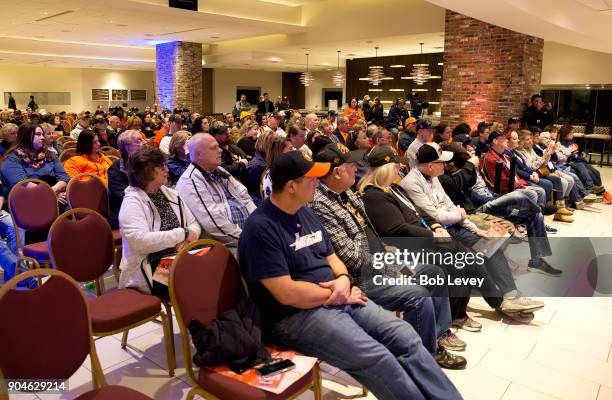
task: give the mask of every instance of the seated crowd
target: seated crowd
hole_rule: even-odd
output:
[[[545,224],[544,215],[554,215],[555,220],[572,224],[573,210],[593,207],[590,203],[610,203],[612,197],[602,185],[600,173],[586,162],[583,151],[573,138],[571,126],[541,128],[527,124],[532,119],[509,118],[508,124],[480,122],[474,132],[468,124],[432,126],[430,120],[410,117],[403,100],[396,101],[385,120],[379,99],[358,101],[354,97],[340,115],[332,111],[325,116],[291,111],[287,98],[272,103],[265,94],[254,115],[244,95],[221,120],[183,110],[134,110],[127,115],[120,109],[70,116],[75,126],[65,130],[66,113],[3,112],[0,148],[3,197],[21,180],[37,178],[51,185],[63,210],[66,206],[66,186],[70,179],[85,173],[97,176],[108,188],[111,228],[121,230],[123,249],[119,286],[166,297],[169,289],[151,278],[162,259],[204,236],[221,242],[237,257],[252,300],[261,308],[265,334],[279,343],[343,369],[381,399],[460,399],[461,395],[440,368],[459,369],[466,367],[466,358],[450,352],[465,351],[467,343],[457,336],[457,328],[478,333],[483,326],[466,313],[472,291],[479,292],[491,308],[518,323],[529,323],[545,303],[525,297],[517,287],[504,250],[508,243],[526,241],[530,249],[527,271],[559,277],[564,272],[546,261],[553,253],[547,236],[557,230]],[[390,239],[409,238],[413,251],[428,250],[475,255],[478,243],[491,239],[494,226],[500,226],[514,237],[479,263],[460,268],[445,263],[385,264],[381,270],[373,268],[375,255],[394,253],[397,244]],[[0,260],[6,281],[16,273],[16,234],[9,212],[0,213]],[[377,273],[389,278],[426,276],[425,282],[439,279],[472,278],[481,283],[450,287],[445,284],[381,285],[372,278]],[[104,153],[105,145],[118,149],[119,158]],[[75,142],[72,156],[63,158],[70,142]]]

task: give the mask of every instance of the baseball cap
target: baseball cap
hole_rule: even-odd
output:
[[[515,116],[508,118],[508,125],[514,123],[520,123],[520,118],[516,116]]]
[[[334,110],[330,110],[329,112],[328,110],[328,116],[337,116],[338,113]]]
[[[416,127],[417,131],[421,129],[434,129],[435,127],[436,126],[432,126],[432,124],[430,120],[426,119],[422,119],[417,122],[417,126]]]
[[[90,115],[88,114],[85,114],[81,115],[79,119],[82,120],[89,119],[90,117]]]
[[[400,157],[393,151],[391,147],[387,146],[381,146],[379,145],[372,149],[368,156],[368,161],[371,167],[378,167],[390,163],[398,163],[407,164],[409,163],[409,159],[405,157]]]
[[[369,101],[370,100],[370,96],[368,95],[366,95],[365,94],[364,99]]]
[[[420,147],[417,153],[417,159],[420,164],[425,164],[431,162],[437,161],[446,162],[450,161],[453,157],[454,153],[447,151],[442,150],[437,143],[427,143]]]
[[[326,175],[331,167],[330,163],[313,162],[310,157],[297,150],[294,150],[277,157],[273,162],[270,169],[270,174],[273,184],[284,186],[288,181],[297,179],[301,177],[319,178]]]
[[[344,144],[338,143],[330,143],[318,152],[315,157],[315,161],[320,162],[329,162],[333,167],[339,166],[345,163],[350,163],[362,160],[365,154],[363,150],[350,151]]]
[[[493,140],[497,138],[502,137],[506,138],[508,137],[501,132],[497,131],[494,131],[490,133],[488,138],[487,143],[492,143]]]
[[[102,117],[99,117],[95,118],[93,122],[94,124],[103,123],[107,123],[106,119]]]
[[[284,111],[283,113],[275,111],[269,114],[269,117],[277,118],[281,119],[284,118]]]
[[[488,128],[493,125],[492,123],[488,123],[483,121],[484,122],[480,122],[477,127],[477,130],[480,131],[485,129]]]
[[[470,144],[472,139],[472,138],[465,134],[459,134],[453,137],[453,142],[457,142],[464,146]]]
[[[410,124],[415,123],[417,121],[416,118],[412,117],[405,119],[404,126],[406,127]]]

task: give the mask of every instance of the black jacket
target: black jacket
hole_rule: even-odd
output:
[[[408,206],[404,205],[394,194],[386,192],[374,186],[370,186],[365,191],[362,198],[366,211],[375,229],[380,236],[385,237],[433,237],[433,232],[429,229],[424,227],[421,222],[421,218],[430,226],[438,223],[415,206],[415,211],[411,210]],[[408,197],[400,186],[394,184],[392,187],[403,195],[408,199]]]
[[[383,106],[381,105],[378,107],[374,107],[374,106],[370,108],[369,116],[367,118],[368,123],[372,123],[381,126],[383,125],[384,121]]]
[[[471,213],[475,212],[476,208],[465,191],[472,187],[476,182],[476,172],[474,164],[466,161],[465,166],[454,173],[446,172],[442,175],[438,177],[440,183],[445,191],[454,203],[459,205],[465,209],[467,213]]]
[[[236,307],[221,314],[208,327],[196,320],[192,320],[188,326],[196,351],[193,360],[196,365],[200,367],[217,365],[227,363],[238,365],[251,364],[256,360],[266,360],[270,358],[262,340],[261,319],[260,310],[250,299],[246,298],[237,303]]]
[[[121,170],[121,166],[122,160],[115,160],[108,171],[108,185],[109,197],[110,213],[108,221],[112,229],[119,229],[118,215],[120,210],[124,195],[124,191],[129,185],[127,173]]]
[[[257,113],[259,114],[263,114],[270,113],[275,111],[274,103],[271,101],[263,101],[258,103]],[[266,111],[266,103],[268,108]]]
[[[242,149],[237,146],[233,144],[229,144],[226,148],[222,148],[222,167],[229,173],[237,179],[242,183],[246,182],[245,181],[246,166],[242,162],[235,161],[238,157],[246,159],[246,155]]]
[[[238,141],[237,146],[242,150],[250,160],[255,154],[255,144],[256,140],[254,138],[245,136]]]
[[[16,102],[14,98],[15,97],[10,96],[9,99],[8,104],[8,108],[11,109],[16,110]]]

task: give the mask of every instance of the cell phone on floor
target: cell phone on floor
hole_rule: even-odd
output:
[[[284,360],[274,361],[259,367],[254,368],[259,377],[267,377],[291,370],[295,368],[295,364],[291,360],[287,359],[282,359]]]

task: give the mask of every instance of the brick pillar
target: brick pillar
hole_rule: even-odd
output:
[[[441,105],[441,121],[452,126],[464,121],[474,129],[479,121],[499,121],[505,124],[510,116],[521,116],[530,96],[539,92],[540,87],[543,52],[543,39],[537,38],[512,31],[496,26],[450,11],[446,9],[444,66]]]
[[[161,107],[170,109],[179,108],[187,108],[192,112],[202,112],[202,44],[185,42],[171,42],[156,45],[156,101]]]

